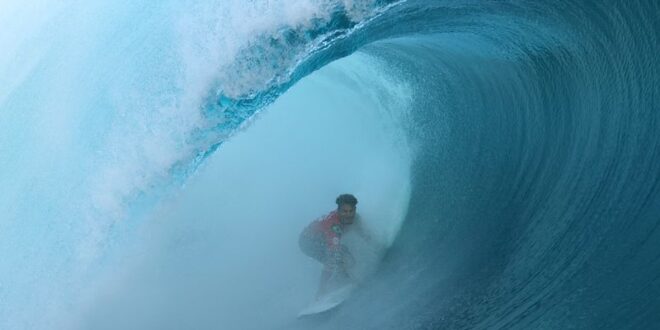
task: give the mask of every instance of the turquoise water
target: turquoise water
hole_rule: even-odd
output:
[[[658,237],[660,64],[657,59],[660,9],[655,1],[500,1],[278,1],[95,2],[61,1],[6,2],[0,5],[0,180],[0,329],[198,328],[356,328],[429,329],[442,328],[624,328],[645,329],[659,326]],[[338,312],[319,322],[299,323],[293,317],[311,297],[320,268],[297,252],[294,239],[306,223],[331,209],[334,195],[351,191],[360,198],[359,210],[382,244],[389,247],[376,274]]]

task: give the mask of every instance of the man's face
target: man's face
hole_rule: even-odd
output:
[[[352,205],[348,204],[343,204],[339,206],[338,210],[338,214],[341,222],[345,224],[351,224],[353,223],[356,212],[356,207]]]

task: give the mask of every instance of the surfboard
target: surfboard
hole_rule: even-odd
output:
[[[350,295],[353,289],[353,285],[347,285],[328,294],[313,302],[305,308],[298,314],[298,318],[300,318],[317,314],[327,312],[337,307],[347,299]]]

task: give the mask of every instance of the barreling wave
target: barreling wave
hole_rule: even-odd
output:
[[[383,268],[382,277],[327,323],[325,327],[390,328],[649,328],[660,322],[651,311],[658,307],[656,274],[660,265],[648,252],[658,239],[658,220],[651,215],[658,211],[658,100],[659,64],[654,54],[658,51],[658,6],[651,1],[571,3],[507,2],[500,3],[407,1],[390,4],[358,24],[349,24],[341,11],[298,43],[313,46],[287,63],[289,71],[259,86],[274,86],[232,100],[220,95],[217,105],[233,113],[258,108],[276,98],[297,80],[333,60],[359,49],[390,64],[395,75],[414,84],[414,113],[406,125],[415,149],[410,212]],[[380,321],[372,318],[380,309],[393,309]],[[249,110],[237,116],[243,120],[255,112]],[[238,66],[253,62],[248,55]],[[376,298],[385,295],[391,298],[384,301]]]
[[[0,149],[12,161],[0,160],[1,178],[12,198],[0,201],[0,213],[13,218],[0,226],[0,250],[11,252],[0,263],[0,323],[8,328],[44,327],[63,310],[47,302],[21,314],[28,304],[23,291],[69,305],[95,275],[110,250],[129,240],[139,216],[124,209],[151,210],[137,201],[161,198],[172,182],[183,183],[218,148],[300,80],[333,61],[357,52],[386,64],[377,68],[412,87],[412,110],[397,120],[407,133],[412,156],[409,211],[379,271],[344,307],[320,322],[296,325],[319,328],[400,329],[659,328],[660,261],[658,257],[660,197],[660,60],[660,5],[655,1],[372,1],[243,2],[176,4],[88,5],[74,12],[72,21],[90,29],[68,36],[79,29],[62,13],[74,7],[57,7],[35,37],[36,51],[21,43],[9,49],[0,63],[18,63],[4,70],[0,103],[7,111],[0,116]],[[45,285],[34,278],[48,269],[57,269]],[[90,21],[86,13],[97,13],[105,19]],[[370,93],[362,86],[354,91],[361,96]],[[26,257],[34,263],[17,268]],[[31,320],[45,310],[43,321]]]

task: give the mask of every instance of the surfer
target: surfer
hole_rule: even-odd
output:
[[[342,245],[341,238],[348,230],[353,230],[367,241],[372,241],[360,224],[359,218],[356,214],[357,199],[352,194],[341,194],[336,199],[337,209],[309,224],[301,233],[299,239],[299,245],[303,253],[322,263],[324,267],[322,273],[316,297],[320,297],[336,287],[332,286],[347,284],[352,281],[349,270],[355,264],[355,260],[346,246]]]

